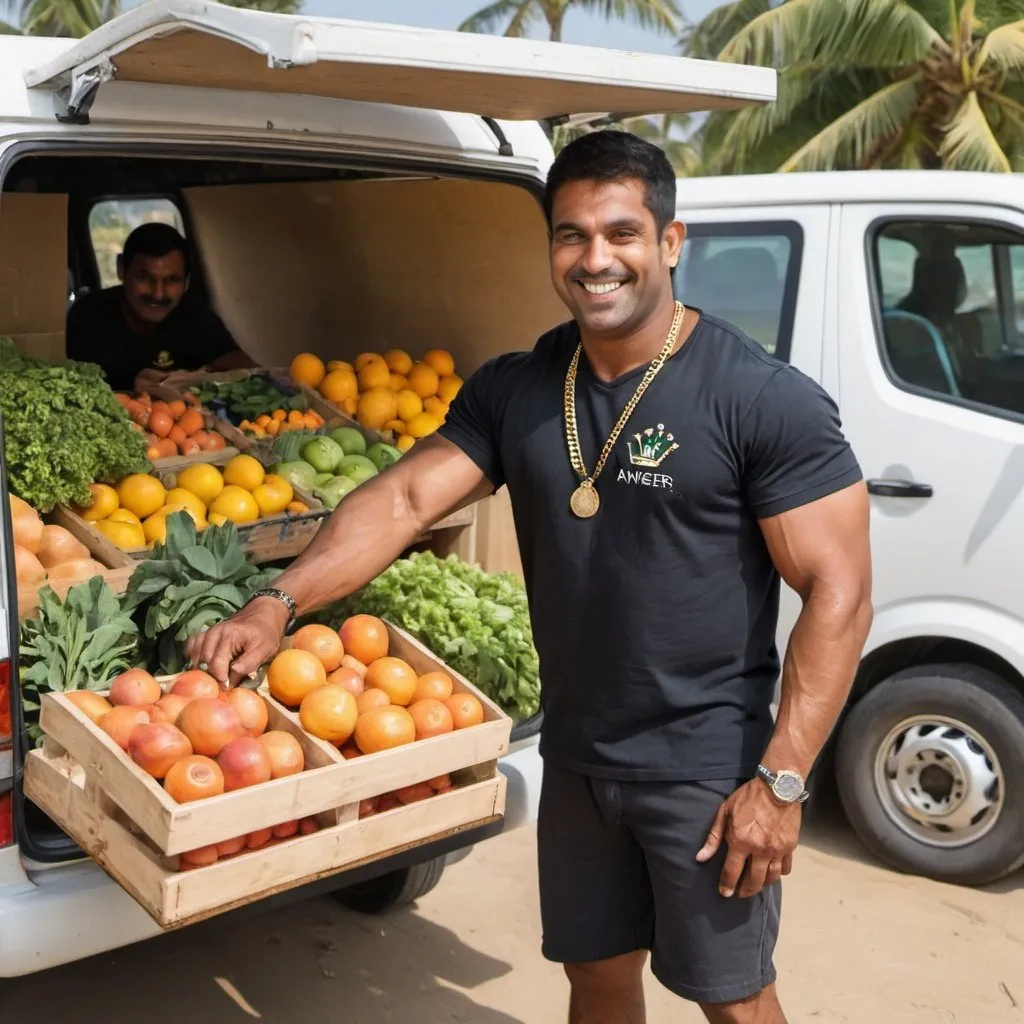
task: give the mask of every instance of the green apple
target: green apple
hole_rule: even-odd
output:
[[[378,474],[378,469],[370,459],[362,455],[353,454],[344,457],[337,468],[337,473],[353,479],[359,484]]]
[[[309,440],[301,449],[301,457],[313,467],[316,472],[320,473],[329,472],[333,473],[345,454],[340,445],[329,437],[319,436]]]
[[[314,485],[316,471],[305,459],[287,462],[278,463],[271,472],[280,476],[288,481],[292,486],[309,491]]]
[[[334,510],[343,498],[358,486],[358,482],[347,476],[335,476],[322,486],[314,489],[314,494],[327,508]]]
[[[382,471],[399,460],[403,454],[396,448],[383,442],[378,442],[371,446],[366,453],[367,458],[375,465],[378,471]]]
[[[354,454],[361,455],[366,453],[367,445],[365,438],[357,429],[350,427],[338,427],[331,431],[329,435],[341,448],[345,456]]]

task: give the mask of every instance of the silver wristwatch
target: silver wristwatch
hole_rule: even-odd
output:
[[[290,594],[278,588],[270,587],[256,591],[251,597],[247,603],[250,603],[261,597],[268,597],[276,600],[283,604],[286,608],[289,616],[285,631],[291,628],[295,621],[297,608],[297,604]]]
[[[774,772],[759,763],[757,767],[757,774],[770,788],[775,799],[782,804],[804,803],[809,798],[809,792],[805,786],[805,780],[799,773],[788,770],[782,770]]]

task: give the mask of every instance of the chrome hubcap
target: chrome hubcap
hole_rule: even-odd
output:
[[[906,719],[891,730],[880,745],[875,757],[875,787],[882,805],[890,819],[905,833],[929,845],[950,848],[975,842],[991,830],[1001,814],[1005,789],[1002,770],[997,757],[983,737],[963,722],[942,715],[921,715]]]

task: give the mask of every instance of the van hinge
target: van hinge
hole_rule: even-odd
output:
[[[100,85],[115,79],[116,71],[111,61],[105,61],[84,71],[72,70],[70,84],[57,92],[58,99],[63,103],[63,111],[58,110],[55,115],[57,122],[65,124],[86,125],[90,123],[90,111]]]
[[[494,135],[499,143],[499,155],[504,156],[514,156],[513,149],[501,127],[495,119],[484,115],[483,119]]]

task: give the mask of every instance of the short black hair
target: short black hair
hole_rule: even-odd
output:
[[[674,170],[665,153],[657,146],[629,132],[607,129],[592,131],[566,145],[558,154],[549,171],[544,198],[544,208],[549,230],[553,227],[552,212],[555,194],[564,184],[576,181],[621,182],[636,179],[644,184],[644,205],[652,213],[659,236],[676,217],[676,179]]]
[[[153,258],[164,257],[175,251],[182,252],[186,277],[190,270],[190,260],[186,239],[171,225],[161,222],[150,222],[139,226],[130,233],[125,241],[122,256],[122,267],[126,274],[136,256],[145,256]]]

